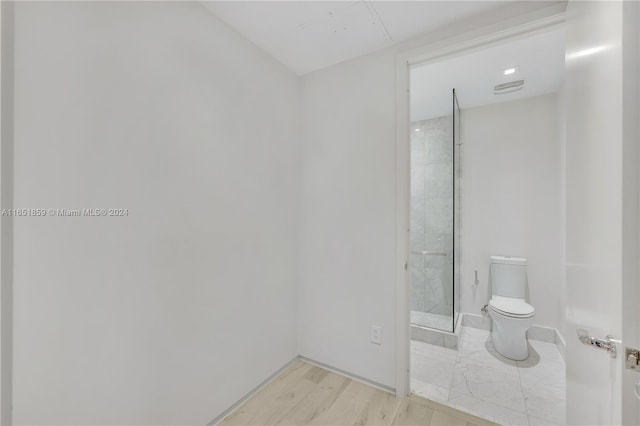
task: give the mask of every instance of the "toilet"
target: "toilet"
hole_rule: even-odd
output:
[[[492,337],[495,348],[502,356],[515,360],[523,360],[528,357],[527,330],[531,327],[535,313],[535,308],[525,301],[526,289],[526,259],[522,258],[501,256],[491,256],[492,297],[489,303],[489,314],[492,319]]]

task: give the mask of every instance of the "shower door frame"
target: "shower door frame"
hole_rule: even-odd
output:
[[[430,44],[402,52],[396,56],[396,127],[395,131],[396,183],[396,306],[395,389],[397,397],[403,398],[410,394],[410,307],[409,301],[410,217],[410,122],[409,99],[410,90],[409,79],[410,67],[417,64],[426,64],[448,59],[453,56],[467,53],[537,33],[556,29],[564,24],[565,20],[564,8],[559,5],[553,5],[544,10],[549,10],[547,16],[540,18],[540,10],[521,15],[502,24],[502,28],[497,24],[479,31],[466,33],[461,36]]]
[[[456,262],[458,257],[456,253],[459,248],[459,221],[460,217],[458,213],[460,192],[457,185],[459,181],[459,143],[460,111],[455,88],[446,88],[450,93],[451,113],[414,121],[410,125],[417,132],[421,126],[423,134],[415,133],[410,138],[410,172],[422,170],[423,189],[416,194],[412,194],[410,201],[410,221],[421,223],[424,228],[420,233],[418,225],[409,231],[412,235],[411,254],[409,265],[410,277],[411,325],[454,334],[457,321],[457,311],[459,307],[458,292],[459,266]],[[413,163],[414,135],[418,138],[415,143],[424,145],[425,152],[430,152],[433,141],[427,128],[427,123],[433,123],[433,119],[438,121],[438,130],[448,132],[451,158],[446,164],[441,157],[436,164],[450,166],[451,173],[446,178],[451,184],[451,191],[447,199],[441,193],[437,196],[427,197],[429,186],[426,180],[426,167],[433,164],[428,154],[418,163]],[[426,224],[427,211],[431,211],[431,202],[436,202],[446,199],[452,204],[448,222],[443,229]],[[443,294],[434,296],[432,277],[427,278],[427,270],[437,270],[440,275],[440,287],[444,290]],[[414,272],[422,271],[422,279],[416,279]],[[420,286],[424,292],[420,297],[415,293]],[[446,126],[442,125],[442,119],[450,119]],[[446,225],[451,225],[451,232],[446,231]],[[434,241],[434,232],[441,237]],[[414,207],[418,207],[419,215],[415,212]],[[445,317],[450,317],[450,321],[444,321]],[[442,239],[442,233],[448,236]],[[435,259],[442,259],[442,264]],[[415,182],[409,182],[411,187]]]

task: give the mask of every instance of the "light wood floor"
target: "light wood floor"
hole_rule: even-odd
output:
[[[296,361],[293,365],[222,421],[220,425],[390,425],[438,425],[485,426],[494,424],[443,405],[415,396],[404,399],[397,399],[394,395],[334,373],[302,361]]]

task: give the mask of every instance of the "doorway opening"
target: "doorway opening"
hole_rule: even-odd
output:
[[[564,29],[560,24],[464,52],[409,66],[408,193],[408,300],[410,392],[501,424],[565,424],[565,366],[563,356],[563,292],[563,253],[562,138],[559,95],[564,73]],[[528,309],[527,314],[501,311],[509,323],[522,325],[520,336],[527,350],[525,356],[512,356],[501,349],[497,301],[501,297]],[[502,282],[491,273],[494,263],[518,269],[523,279],[508,282],[510,294],[504,295]],[[518,333],[511,333],[507,339],[517,340]]]

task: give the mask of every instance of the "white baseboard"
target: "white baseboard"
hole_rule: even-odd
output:
[[[492,323],[491,318],[487,315],[479,315],[467,313],[462,313],[462,317],[463,326],[468,327],[476,328],[490,331],[492,327]]]
[[[209,426],[215,426],[238,409],[241,405],[265,387],[279,376],[294,363],[299,360],[341,375],[351,379],[374,387],[381,390],[395,395],[395,388],[390,387],[351,373],[301,355],[298,355],[284,365],[227,409],[206,425]]]
[[[258,385],[246,394],[236,402],[207,424],[207,426],[212,426],[216,425],[220,422],[225,418],[237,410],[240,406],[254,395],[265,387],[275,379],[301,357],[296,356]]]
[[[301,355],[298,356],[299,359],[308,363],[354,380],[371,386],[381,390],[395,395],[396,393],[395,388],[373,381],[361,376],[353,374],[349,372],[315,360],[309,358]]]

